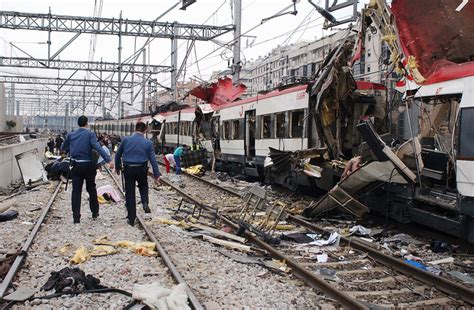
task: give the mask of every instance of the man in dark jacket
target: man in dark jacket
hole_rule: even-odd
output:
[[[128,221],[129,225],[133,226],[136,218],[136,205],[135,188],[137,182],[144,212],[149,214],[151,211],[148,205],[148,181],[147,177],[148,171],[148,162],[150,162],[152,167],[156,183],[159,183],[160,174],[153,147],[153,143],[145,138],[146,125],[142,122],[137,122],[136,127],[136,132],[132,135],[124,138],[117,151],[115,157],[116,172],[120,175],[120,167],[123,165],[124,170],[125,184],[126,207],[128,212]]]
[[[86,183],[86,188],[89,194],[89,204],[93,219],[96,219],[99,215],[99,207],[95,181],[96,173],[96,162],[94,162],[92,149],[95,149],[110,166],[110,169],[113,169],[113,164],[110,157],[104,151],[98,142],[95,134],[87,129],[88,123],[88,118],[82,115],[78,119],[78,129],[68,135],[61,149],[70,154],[72,166],[71,175],[73,188],[72,193],[72,207],[74,223],[80,223],[81,196],[84,179]]]

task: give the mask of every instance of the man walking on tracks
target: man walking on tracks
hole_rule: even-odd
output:
[[[72,167],[71,174],[72,184],[73,188],[72,193],[72,207],[74,223],[80,223],[81,197],[84,179],[89,196],[89,204],[93,219],[96,219],[99,215],[99,206],[97,198],[97,194],[95,181],[96,173],[96,164],[93,154],[93,148],[104,158],[106,162],[110,163],[110,169],[113,169],[113,164],[110,157],[106,154],[98,143],[96,134],[87,129],[88,124],[88,120],[86,116],[80,116],[78,119],[78,129],[68,135],[62,146],[62,150],[70,154]]]
[[[135,184],[138,183],[142,204],[145,213],[151,213],[148,203],[148,181],[147,177],[148,171],[148,160],[151,164],[156,183],[159,183],[160,174],[152,142],[146,139],[144,135],[146,130],[146,124],[138,121],[135,127],[136,132],[131,136],[124,138],[117,151],[115,156],[116,172],[120,175],[120,167],[123,166],[123,171],[125,179],[125,186],[126,206],[128,214],[128,224],[134,227],[136,216],[136,205]]]

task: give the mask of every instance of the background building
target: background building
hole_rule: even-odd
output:
[[[248,95],[254,95],[261,91],[268,91],[280,85],[299,80],[299,79],[312,78],[321,67],[324,60],[331,50],[346,37],[348,31],[340,31],[311,42],[302,42],[286,46],[279,46],[275,48],[267,55],[246,63],[242,71],[242,82],[248,86],[247,91]],[[386,65],[390,56],[387,47],[378,34],[368,33],[365,39],[365,49],[362,54],[361,59],[355,63],[353,68],[355,79],[385,84],[389,87],[393,85],[387,85],[388,81],[386,77],[387,70]]]

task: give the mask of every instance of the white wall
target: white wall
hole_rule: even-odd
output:
[[[6,187],[14,181],[21,180],[21,175],[16,161],[15,156],[21,153],[35,149],[38,149],[40,157],[40,160],[43,160],[45,147],[46,147],[47,139],[41,138],[43,139],[35,139],[16,144],[4,146],[0,146],[0,187]]]

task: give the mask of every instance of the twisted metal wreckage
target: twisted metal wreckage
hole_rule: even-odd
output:
[[[426,0],[417,1],[416,5],[404,0],[393,1],[391,11],[383,0],[372,1],[365,12],[367,27],[374,27],[383,34],[391,52],[390,65],[403,76],[397,86],[405,86],[404,99],[389,109],[393,136],[384,133],[376,122],[362,121],[356,126],[364,141],[357,156],[350,160],[340,181],[314,205],[306,209],[304,215],[313,218],[328,210],[338,207],[360,217],[372,209],[402,222],[416,222],[474,242],[474,200],[472,175],[474,154],[473,141],[473,120],[474,64],[472,52],[474,48],[474,37],[473,33],[474,5],[459,6],[458,1],[446,0],[434,2]],[[344,68],[336,62],[328,64],[333,67],[325,80],[321,83],[321,74],[313,89],[312,95],[317,93],[314,118],[320,122],[329,154],[336,157],[341,155],[340,141],[337,137],[345,121],[345,98],[340,96],[341,83],[348,85],[349,79],[344,77]],[[336,130],[336,141],[328,133],[326,112],[335,111],[330,120],[331,130]],[[393,139],[392,147],[387,146],[388,137]],[[409,124],[402,129],[402,120]],[[366,147],[370,149],[370,153],[363,152]],[[320,84],[330,87],[316,88]]]

